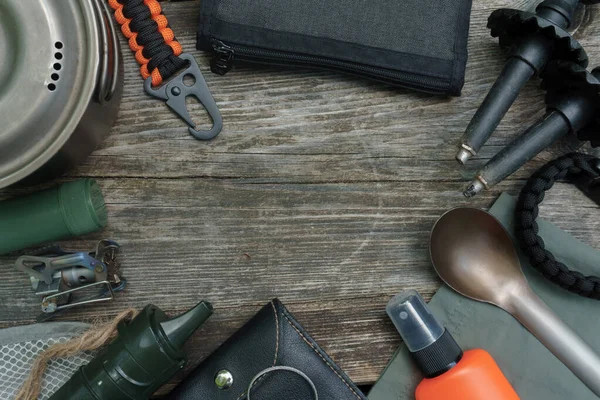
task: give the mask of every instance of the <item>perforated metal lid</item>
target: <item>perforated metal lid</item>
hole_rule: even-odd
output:
[[[93,0],[0,0],[0,188],[16,182],[31,174],[52,158],[68,139],[81,119],[96,88],[99,74],[100,45],[101,41],[97,27],[98,9]]]

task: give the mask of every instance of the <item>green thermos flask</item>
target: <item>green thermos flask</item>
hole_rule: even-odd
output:
[[[94,179],[83,179],[65,183],[56,187],[29,195],[0,202],[0,255],[32,246],[86,234],[102,229],[107,223],[107,214],[103,197],[100,188]]]
[[[146,400],[161,386],[181,370],[187,361],[182,349],[185,342],[214,312],[210,302],[201,302],[186,313],[169,320],[165,313],[153,305],[149,305],[129,323],[120,323],[118,327],[118,336],[105,350],[88,364],[80,368],[71,379],[52,396],[50,400]]]

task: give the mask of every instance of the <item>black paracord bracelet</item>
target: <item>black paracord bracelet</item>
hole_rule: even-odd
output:
[[[598,177],[600,174],[597,168],[600,164],[600,159],[592,156],[579,153],[570,153],[547,164],[539,170],[530,178],[521,192],[518,200],[516,212],[516,234],[522,248],[528,256],[531,265],[544,275],[548,279],[565,289],[581,296],[600,300],[600,278],[595,276],[585,276],[579,272],[570,270],[567,266],[556,260],[552,253],[546,249],[543,239],[538,234],[538,226],[536,222],[539,212],[539,205],[543,201],[545,192],[551,189],[557,180],[566,179],[571,180],[576,177],[584,174],[592,178]]]

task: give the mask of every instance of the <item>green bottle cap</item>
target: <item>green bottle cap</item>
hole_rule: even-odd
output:
[[[201,302],[195,307],[178,317],[159,323],[162,330],[167,340],[174,348],[179,350],[189,338],[213,313],[213,306],[208,302]]]
[[[103,196],[100,188],[96,181],[92,179],[82,179],[60,185],[58,193],[60,207],[64,222],[73,237],[86,234],[102,229],[106,226],[108,221],[107,212]]]

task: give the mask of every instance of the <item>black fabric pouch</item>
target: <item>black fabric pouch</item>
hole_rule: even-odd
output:
[[[463,85],[467,58],[467,41],[472,0],[381,0],[375,1],[351,0],[202,0],[197,49],[216,52],[211,68],[215,73],[224,74],[240,61],[282,66],[287,65],[317,67],[342,71],[429,93],[459,95]]]
[[[306,332],[279,300],[275,299],[268,304],[205,360],[168,396],[168,400],[195,400],[199,399],[222,400],[247,400],[249,387],[255,379],[250,392],[250,400],[310,400],[316,398],[315,391],[319,400],[366,400],[365,396],[346,375]],[[221,388],[216,384],[217,379],[221,384]]]

